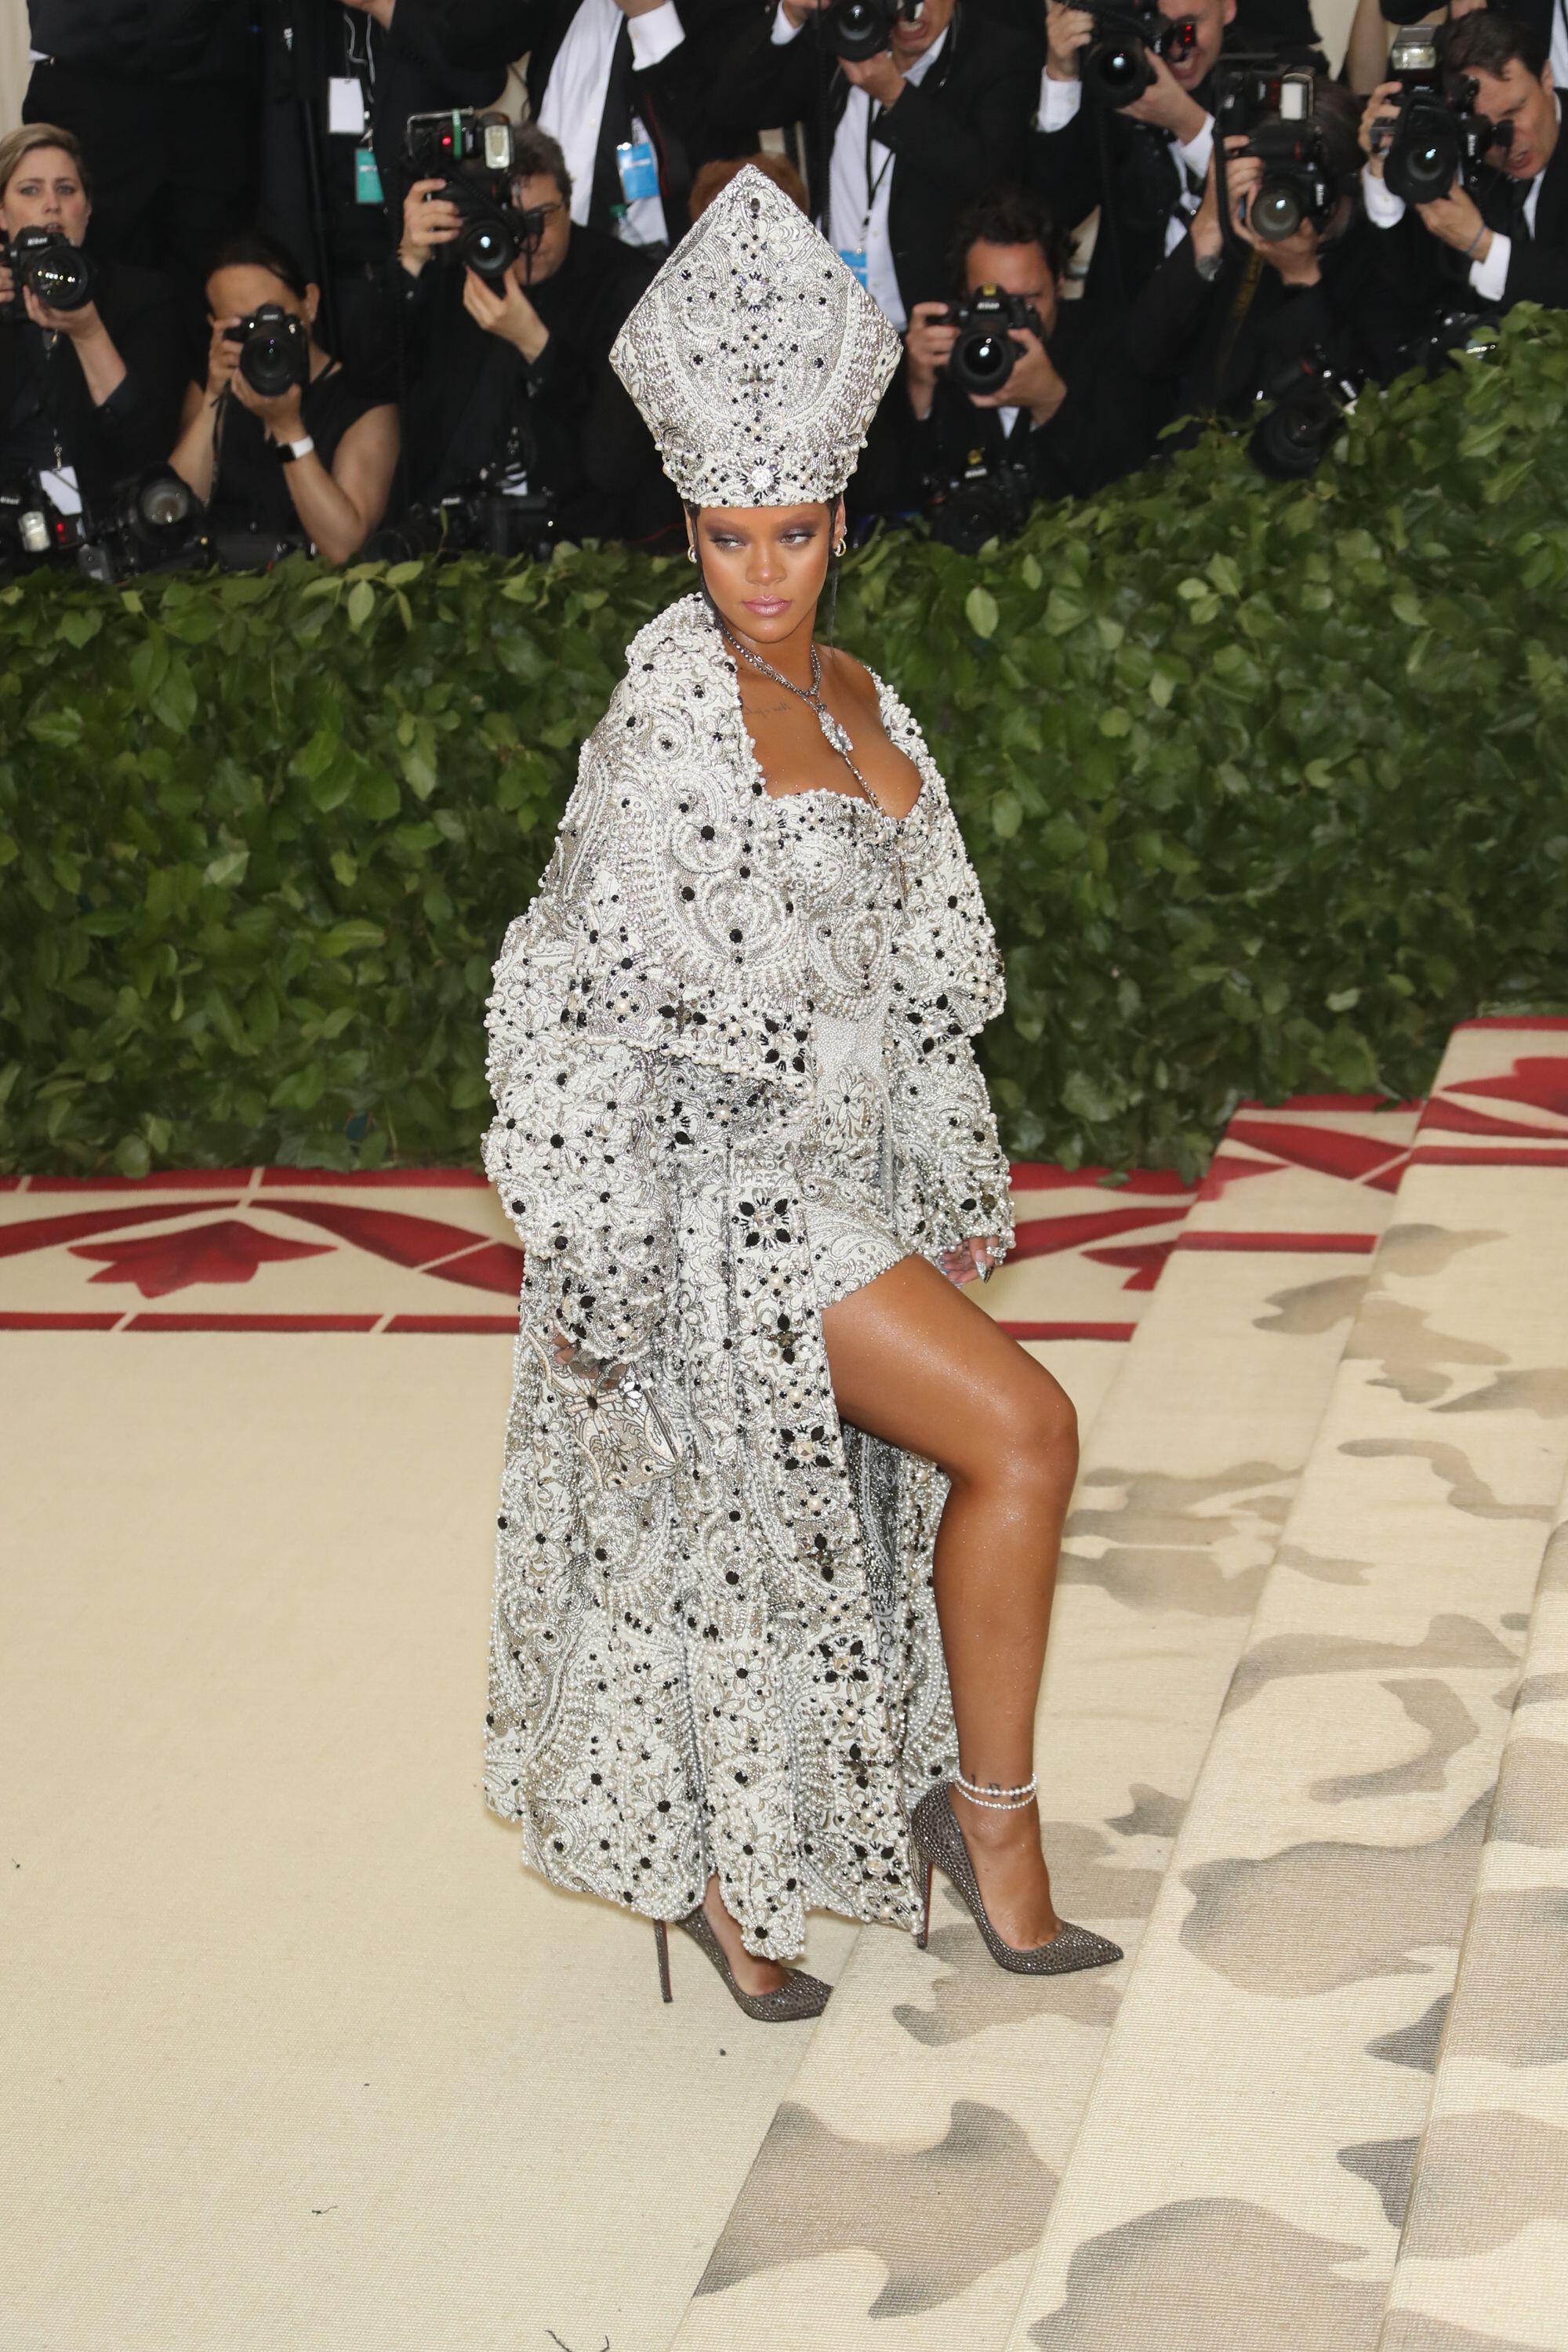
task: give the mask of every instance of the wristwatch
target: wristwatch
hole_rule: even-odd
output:
[[[311,452],[315,446],[311,436],[308,433],[296,439],[274,443],[280,461],[287,464]]]

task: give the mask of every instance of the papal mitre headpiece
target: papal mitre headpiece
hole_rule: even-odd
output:
[[[686,501],[700,506],[784,505],[834,497],[844,488],[900,354],[900,341],[886,316],[796,205],[754,166],[747,166],[721,191],[668,258],[627,317],[609,357],[649,426],[667,472]]]

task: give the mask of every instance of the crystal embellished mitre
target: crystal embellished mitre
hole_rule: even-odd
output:
[[[846,485],[902,346],[889,320],[796,205],[754,166],[746,166],[720,194],[666,261],[626,320],[609,358],[649,426],[667,472],[684,500],[696,506],[780,506],[836,498]]]

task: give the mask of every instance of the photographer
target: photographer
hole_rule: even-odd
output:
[[[510,188],[518,250],[502,273],[487,278],[447,254],[463,219],[438,179],[416,179],[406,196],[400,253],[381,281],[384,297],[402,316],[409,384],[406,404],[411,498],[423,509],[473,491],[547,499],[554,526],[567,537],[640,537],[679,520],[679,509],[645,425],[608,363],[610,345],[651,275],[649,261],[612,236],[573,223],[571,178],[557,142],[532,124],[513,133]]]
[[[1213,75],[1223,56],[1313,65],[1326,72],[1305,8],[1261,21],[1238,16],[1237,0],[1157,0],[1152,24],[1163,23],[1158,47],[1140,42],[1132,55],[1146,58],[1150,85],[1128,103],[1111,102],[1107,76],[1117,76],[1131,47],[1117,17],[1103,53],[1096,45],[1100,28],[1095,12],[1047,0],[1047,56],[1027,165],[1030,184],[1063,224],[1074,228],[1100,206],[1100,219],[1085,288],[1088,297],[1125,308],[1185,235],[1201,202],[1213,148]],[[1087,53],[1094,80],[1087,90],[1083,77]]]
[[[700,142],[710,86],[708,43],[714,21],[727,13],[731,0],[442,0],[452,54],[462,57],[487,19],[503,27],[509,55],[525,57],[530,118],[559,142],[573,184],[573,220],[636,245],[665,248],[680,236],[687,220],[692,173],[709,151]]]
[[[1435,307],[1457,299],[1492,316],[1521,300],[1568,308],[1568,144],[1561,136],[1562,110],[1543,33],[1516,17],[1489,10],[1469,14],[1446,29],[1439,52],[1444,88],[1450,105],[1464,107],[1473,89],[1473,107],[1495,130],[1469,186],[1462,171],[1444,195],[1409,206],[1384,184],[1387,140],[1399,110],[1400,84],[1379,84],[1362,118],[1363,189],[1367,214],[1384,249],[1390,278],[1407,282]]]
[[[955,213],[998,181],[1017,178],[1021,170],[1031,89],[1038,79],[1040,46],[1014,17],[975,0],[906,0],[871,11],[873,50],[856,58],[834,53],[845,19],[823,0],[782,0],[764,14],[753,14],[715,76],[726,113],[767,128],[803,124],[814,215],[830,241],[900,331],[914,305],[943,292],[947,243]]]
[[[288,252],[265,236],[251,233],[231,240],[221,251],[206,283],[212,329],[205,385],[189,385],[182,434],[169,458],[174,469],[208,506],[210,530],[228,561],[244,560],[247,536],[255,540],[254,559],[265,562],[280,544],[309,545],[328,562],[344,563],[358,551],[384,510],[397,457],[398,415],[317,343],[312,331],[320,297]]]
[[[906,335],[904,364],[879,414],[849,495],[852,504],[879,511],[929,509],[939,536],[952,539],[955,519],[969,511],[977,524],[1017,528],[1035,501],[1088,495],[1143,463],[1151,451],[1141,390],[1114,323],[1090,314],[1082,301],[1060,302],[1067,238],[1027,189],[1002,187],[966,209],[954,226],[952,259],[957,303],[918,303]]]
[[[1319,150],[1320,215],[1297,193],[1300,225],[1284,236],[1263,234],[1254,220],[1258,192],[1278,169],[1247,150],[1250,134],[1229,135],[1225,142],[1229,235],[1223,226],[1217,157],[1212,157],[1203,200],[1189,235],[1148,280],[1131,313],[1129,331],[1134,362],[1162,391],[1167,413],[1192,416],[1247,415],[1260,393],[1274,391],[1311,364],[1339,379],[1391,373],[1397,354],[1388,332],[1387,299],[1356,204],[1357,103],[1340,85],[1318,82],[1310,115],[1299,128]],[[1279,118],[1266,118],[1253,128],[1262,133]]]
[[[82,249],[91,209],[89,179],[80,148],[69,131],[36,122],[0,139],[0,479],[35,476],[57,514],[94,518],[119,482],[163,456],[175,431],[191,356],[188,325],[176,287],[166,278],[119,262],[89,263]],[[55,300],[41,299],[33,278],[53,284]]]
[[[302,257],[322,292],[324,340],[341,354],[368,365],[372,357],[369,279],[395,249],[400,214],[399,163],[406,119],[418,111],[491,105],[502,95],[511,58],[506,11],[493,0],[468,0],[449,9],[434,0],[258,0],[262,37],[261,220],[289,250]]]

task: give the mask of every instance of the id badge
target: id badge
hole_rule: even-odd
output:
[[[359,80],[352,76],[329,78],[329,131],[331,134],[345,134],[358,138],[363,136],[366,127],[363,90]]]
[[[384,200],[382,184],[374,151],[367,145],[355,150],[354,165],[354,189],[356,205],[381,205]]]
[[[616,152],[616,161],[623,197],[628,205],[637,201],[658,197],[659,190],[657,164],[651,143],[647,138],[618,143]]]
[[[850,269],[863,289],[868,290],[868,257],[865,249],[838,248],[838,258]]]

